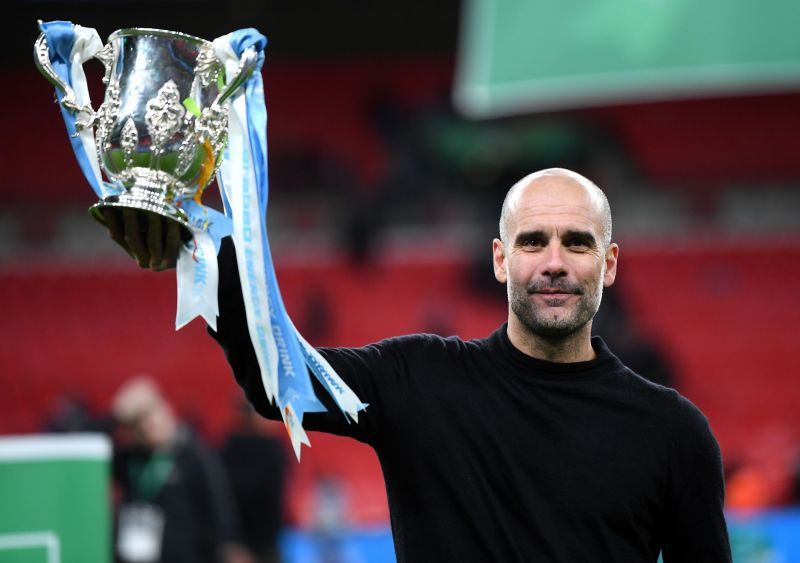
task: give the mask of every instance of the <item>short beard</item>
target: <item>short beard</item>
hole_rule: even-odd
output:
[[[542,281],[523,287],[515,285],[509,285],[508,295],[511,310],[531,335],[550,340],[563,340],[578,331],[591,321],[599,308],[602,292],[602,285],[594,291],[587,291],[579,285],[571,285],[564,282],[551,283]],[[545,316],[540,308],[536,307],[531,300],[531,295],[544,288],[557,289],[566,293],[578,294],[578,302],[572,311],[563,316]]]

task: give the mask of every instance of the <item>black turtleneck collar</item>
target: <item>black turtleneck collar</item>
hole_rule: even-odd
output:
[[[579,380],[590,379],[601,374],[607,375],[611,372],[615,372],[624,367],[618,358],[611,353],[604,341],[598,336],[592,337],[591,343],[596,355],[594,359],[586,361],[565,363],[553,362],[529,356],[514,346],[507,335],[507,322],[494,332],[488,339],[487,343],[490,348],[499,352],[501,356],[517,369],[523,371],[526,375],[549,379],[572,380]]]

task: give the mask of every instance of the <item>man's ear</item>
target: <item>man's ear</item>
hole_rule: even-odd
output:
[[[503,242],[499,239],[495,238],[493,241],[493,260],[494,274],[497,281],[504,284],[507,282],[506,261],[505,251]]]
[[[616,277],[618,256],[619,252],[619,246],[615,243],[611,243],[606,250],[605,259],[605,272],[603,282],[604,287],[610,287],[614,282]]]

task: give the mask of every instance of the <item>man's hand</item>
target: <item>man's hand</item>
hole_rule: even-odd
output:
[[[181,225],[177,222],[151,212],[127,208],[112,208],[108,207],[101,209],[110,237],[135,259],[140,267],[158,271],[175,267],[181,243]]]

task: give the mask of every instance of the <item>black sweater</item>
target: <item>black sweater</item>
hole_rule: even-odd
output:
[[[322,354],[368,406],[357,424],[349,423],[318,387],[329,413],[305,414],[304,427],[356,438],[374,447],[383,469],[398,562],[654,562],[663,549],[665,563],[730,562],[731,557],[722,509],[724,489],[719,448],[701,411],[673,390],[652,384],[627,369],[597,337],[591,341],[598,358],[583,363],[557,364],[531,358],[511,345],[504,325],[486,339],[467,341],[430,335],[414,335],[389,339],[358,349],[321,349]],[[259,413],[278,420],[279,412],[267,403],[254,352],[249,340],[233,254],[227,246],[220,255],[220,316],[215,337],[223,346],[236,378]]]

